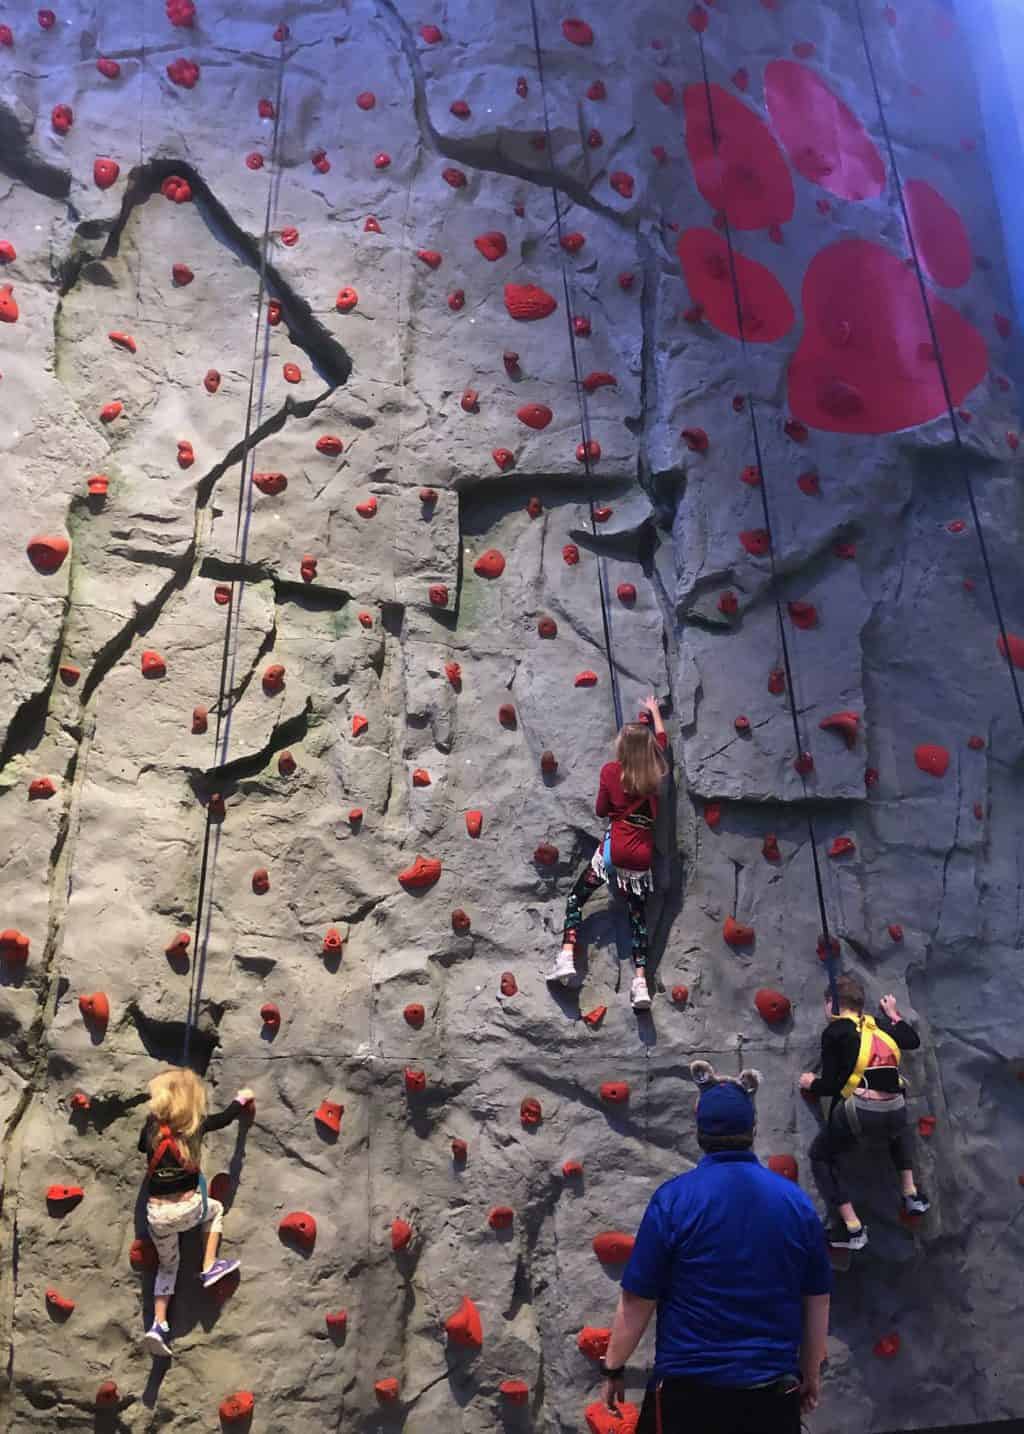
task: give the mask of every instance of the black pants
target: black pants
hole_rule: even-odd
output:
[[[671,1379],[663,1382],[660,1392],[660,1426],[656,1415],[657,1387],[649,1388],[646,1392],[635,1434],[801,1434],[800,1399],[796,1382],[792,1393],[780,1393],[775,1385],[767,1389],[749,1390],[712,1386],[689,1380]]]
[[[562,944],[575,946],[582,919],[582,908],[603,882],[589,864],[577,879],[567,899]],[[646,895],[628,890],[623,891],[628,907],[631,935],[632,959],[635,966],[640,969],[646,965],[648,953],[648,936],[646,918]]]
[[[898,1109],[891,1110],[881,1103],[874,1107],[860,1101],[856,1108],[861,1132],[859,1138],[851,1128],[844,1102],[836,1106],[830,1125],[820,1131],[811,1144],[809,1155],[814,1179],[823,1199],[832,1207],[850,1202],[850,1196],[840,1173],[838,1157],[852,1150],[860,1143],[875,1145],[886,1144],[893,1164],[898,1172],[912,1169],[913,1161],[906,1105],[901,1103]]]

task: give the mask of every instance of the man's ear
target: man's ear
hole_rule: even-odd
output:
[[[744,1090],[751,1096],[755,1095],[762,1081],[762,1075],[757,1069],[744,1069],[740,1074],[738,1078],[739,1083]]]

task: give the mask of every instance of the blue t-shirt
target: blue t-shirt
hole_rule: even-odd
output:
[[[824,1231],[810,1198],[793,1182],[765,1168],[749,1150],[706,1154],[694,1170],[664,1183],[651,1198],[621,1282],[623,1290],[658,1302],[654,1378],[685,1377],[720,1386],[747,1386],[797,1371],[802,1330],[802,1297],[830,1293],[832,1278]]]

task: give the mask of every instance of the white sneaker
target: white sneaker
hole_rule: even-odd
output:
[[[558,983],[565,987],[569,987],[578,984],[579,979],[575,964],[574,952],[570,949],[561,949],[552,967],[545,978],[548,983]]]
[[[642,972],[637,972],[632,979],[630,990],[630,1000],[633,1010],[649,1010],[652,1004],[646,977]]]

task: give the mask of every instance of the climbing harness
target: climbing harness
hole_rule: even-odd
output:
[[[587,486],[591,532],[594,538],[598,537],[594,500],[591,488],[592,473],[590,427],[577,350],[573,306],[566,267],[563,261],[561,273],[574,383],[578,401],[581,442],[578,451],[581,455]],[[551,170],[551,190],[556,229],[561,249],[564,236],[562,214],[554,170],[552,142],[536,1],[530,0],[532,26],[538,75],[541,89],[547,157]],[[623,726],[623,715],[617,668],[614,661],[607,576],[604,557],[596,553],[604,646],[610,679],[617,730]]]
[[[745,407],[749,414],[756,466],[761,476],[759,487],[770,568],[770,586],[774,603],[787,690],[787,703],[791,718],[798,763],[805,749],[800,729],[791,658],[782,609],[773,535],[768,490],[769,485],[760,436],[753,390],[749,388]],[[815,825],[809,804],[805,816],[810,847],[821,929],[820,953],[825,965],[834,1015],[838,1015],[839,1005],[836,976],[838,942],[834,942],[830,934]],[[743,361],[749,374],[750,361],[731,225],[727,213],[723,217],[723,231],[727,246],[730,279]],[[702,33],[697,35],[712,144],[717,154],[719,144],[719,134],[715,119],[711,88]],[[806,796],[806,775],[797,767]]]
[[[248,538],[248,523],[251,500],[251,484],[247,482],[247,469],[255,464],[255,452],[251,448],[252,420],[261,337],[263,342],[262,366],[265,370],[269,352],[269,329],[264,312],[267,277],[269,238],[274,198],[274,177],[278,169],[286,41],[282,37],[280,44],[271,149],[270,172],[260,249],[259,279],[237,503],[234,545],[234,567],[244,563]],[[198,1016],[206,958],[209,916],[203,924],[207,885],[216,862],[216,844],[213,839],[214,817],[207,804],[197,897],[193,948],[194,953],[184,1037],[182,1062],[187,1065],[192,1031]],[[216,766],[225,766],[230,740],[230,713],[226,711],[231,683],[229,674],[233,659],[232,631],[240,626],[242,596],[245,584],[244,579],[234,586],[232,600],[227,607],[219,677],[214,748]]]
[[[864,1084],[864,1075],[871,1065],[899,1066],[903,1054],[895,1039],[882,1030],[871,1016],[862,1015],[858,1023],[860,1034],[860,1046],[856,1064],[841,1092],[842,1097],[849,1097]]]
[[[170,1153],[174,1158],[175,1163],[184,1173],[197,1175],[197,1190],[201,1197],[201,1223],[206,1221],[208,1213],[208,1187],[206,1179],[197,1162],[182,1159],[179,1141],[168,1124],[161,1124],[158,1134],[159,1138],[147,1166],[147,1176],[151,1178],[166,1154]]]
[[[1024,701],[1013,660],[1009,635],[991,564],[988,547],[977,504],[958,414],[953,399],[945,360],[935,323],[917,244],[911,224],[902,180],[881,94],[863,13],[862,0],[855,0],[857,19],[882,131],[895,184],[897,197],[929,331],[930,341],[940,377],[958,461],[976,534],[1001,640],[1000,651],[1005,661],[1021,723],[1024,728]]]

